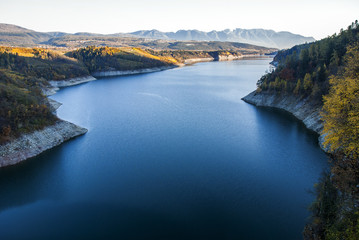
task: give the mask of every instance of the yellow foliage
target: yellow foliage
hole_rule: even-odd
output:
[[[40,48],[35,48],[15,47],[1,47],[0,45],[0,53],[8,53],[24,57],[37,57],[42,58],[44,59],[48,57],[48,54],[51,54],[53,56],[57,56],[64,55],[64,53],[59,51],[46,49]]]
[[[132,48],[136,53],[145,57],[158,60],[168,62],[174,63],[175,64],[179,62],[175,59],[176,58],[170,57],[156,56],[147,52],[148,51],[138,48]]]
[[[324,103],[322,116],[324,121],[324,132],[326,135],[324,144],[334,151],[338,149],[342,150],[349,158],[359,159],[359,71],[359,46],[353,48],[349,48],[346,59],[347,63],[344,72],[342,76],[332,77],[329,82],[332,86],[330,92],[327,96],[324,96]]]

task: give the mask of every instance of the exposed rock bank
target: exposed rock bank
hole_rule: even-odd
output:
[[[167,66],[152,68],[141,69],[135,70],[117,71],[118,70],[112,71],[93,72],[95,73],[91,74],[95,77],[106,77],[115,76],[130,75],[146,73],[150,73],[155,72],[162,71],[178,67],[179,66],[173,65],[171,66]]]
[[[68,79],[56,81],[53,80],[48,82],[52,85],[52,87],[56,87],[58,88],[72,86],[88,82],[96,80],[98,80],[92,76],[83,76],[85,77],[80,77]]]
[[[3,145],[0,145],[0,167],[2,167],[16,164],[29,158],[34,157],[45,151],[54,147],[68,140],[77,136],[85,134],[88,130],[66,121],[60,120],[53,125],[44,128],[44,129],[33,132],[28,134],[24,134],[20,137]]]
[[[241,56],[227,55],[219,55],[218,57],[218,61],[229,61],[242,59],[243,58],[242,54]]]
[[[297,96],[288,94],[284,95],[268,93],[258,93],[255,91],[242,98],[245,102],[255,105],[255,106],[270,107],[281,109],[293,114],[297,118],[303,122],[307,128],[319,134],[319,141],[320,145],[324,151],[328,151],[328,149],[325,149],[322,144],[323,142],[323,137],[321,134],[323,127],[323,123],[320,116],[321,106],[320,104],[314,104],[307,98],[301,98]]]
[[[59,89],[59,88],[72,86],[88,82],[92,81],[97,80],[95,77],[91,76],[82,76],[84,77],[80,77],[62,80],[53,80],[49,81],[50,87],[48,88],[43,89],[43,91],[44,95],[49,96],[55,94]]]
[[[189,65],[187,64],[192,64],[200,62],[208,62],[215,61],[215,58],[211,57],[207,57],[209,58],[193,58],[184,60],[184,64]]]

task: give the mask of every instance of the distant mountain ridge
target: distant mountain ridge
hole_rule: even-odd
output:
[[[156,30],[146,30],[129,33],[99,34],[95,33],[81,32],[72,34],[63,32],[39,32],[24,28],[16,25],[0,23],[0,45],[21,46],[35,46],[40,44],[51,45],[56,41],[68,38],[74,41],[81,39],[81,41],[91,40],[92,38],[99,37],[106,39],[104,44],[112,44],[129,38],[142,39],[148,39],[170,41],[194,41],[217,42],[224,42],[241,43],[272,48],[284,49],[289,48],[295,45],[315,41],[315,39],[311,37],[306,37],[288,32],[276,32],[272,30],[256,29],[241,29],[239,28],[232,30],[227,29],[222,31],[215,31],[205,32],[197,30],[180,30],[176,32],[163,32]]]
[[[8,44],[21,46],[24,45],[31,45],[46,41],[52,37],[50,33],[46,33],[38,32],[18,26],[10,24],[6,24],[0,23],[0,45],[10,45]]]
[[[130,34],[135,36],[148,38],[159,39],[167,39],[186,41],[192,40],[199,41],[211,41],[234,42],[238,42],[251,44],[260,46],[283,49],[292,47],[295,45],[312,42],[316,40],[312,37],[305,37],[301,35],[283,31],[281,32],[276,32],[272,30],[258,29],[244,29],[239,28],[232,30],[228,29],[221,31],[215,31],[205,32],[197,30],[180,30],[176,32],[163,32],[156,30],[146,30],[138,31],[130,33]]]

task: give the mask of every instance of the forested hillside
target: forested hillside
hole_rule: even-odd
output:
[[[312,212],[311,222],[306,227],[303,234],[305,239],[359,239],[359,124],[359,25],[357,21],[344,30],[340,31],[340,33],[314,43],[297,46],[289,50],[279,52],[274,60],[278,67],[274,71],[263,76],[258,82],[257,94],[265,93],[280,96],[295,95],[299,98],[308,98],[313,102],[320,103],[322,107],[322,119],[324,123],[324,129],[322,133],[325,137],[324,145],[330,149],[331,172],[326,174],[315,187],[316,199],[310,208]]]
[[[283,51],[279,51],[277,55],[274,59],[277,68],[272,72],[263,76],[257,83],[258,87],[257,91],[267,91],[277,93],[284,93],[295,94],[301,97],[309,96],[314,101],[322,101],[322,96],[327,94],[330,86],[329,81],[330,76],[336,75],[345,62],[343,60],[347,51],[347,47],[359,41],[358,28],[357,22],[349,26],[347,30],[343,30],[338,34],[313,43],[296,46],[291,49]]]
[[[67,53],[68,56],[77,59],[83,63],[88,68],[90,72],[120,70],[133,70],[166,66],[174,65],[174,64],[178,63],[177,60],[172,57],[167,57],[157,56],[152,54],[147,51],[137,48],[122,48],[100,47],[90,46],[85,48],[81,48]]]
[[[183,63],[187,60],[189,59],[202,58],[212,58],[215,60],[219,60],[221,56],[223,57],[231,55],[235,57],[239,57],[246,54],[254,54],[253,52],[237,51],[225,50],[207,51],[191,50],[193,51],[183,50],[166,50],[156,51],[148,49],[147,51],[155,55],[163,57],[168,57],[176,59],[178,62]],[[257,54],[261,54],[263,53],[259,51]]]
[[[75,59],[65,56],[63,52],[38,48],[22,48],[0,47],[0,68],[15,71],[33,77],[44,78],[48,80],[60,80],[88,75],[89,73],[88,69],[80,62]]]
[[[68,58],[61,52],[38,48],[22,48],[0,47],[0,140],[0,144],[5,142],[26,132],[31,132],[52,124],[56,121],[57,117],[53,114],[47,99],[42,93],[42,89],[49,86],[48,80],[62,80],[76,77],[89,75],[88,69],[81,63],[75,59]]]

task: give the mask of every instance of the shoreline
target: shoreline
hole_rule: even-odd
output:
[[[215,58],[211,57],[212,58],[193,58],[184,60],[184,64],[183,62],[184,65],[189,65],[201,62],[210,62],[215,61]]]
[[[85,134],[88,130],[86,129],[64,120],[58,120],[55,124],[45,127],[44,129],[35,131],[31,133],[23,134],[19,137],[3,145],[0,145],[0,167],[4,167],[14,165],[33,157],[34,157],[49,149],[56,147],[64,142],[81,135]]]
[[[96,72],[92,73],[92,76],[95,77],[105,77],[120,76],[131,75],[140,74],[157,72],[171,69],[179,67],[178,65],[173,65],[169,66],[157,67],[151,68],[147,68],[135,70],[130,70],[116,71],[118,70],[110,71],[104,71]]]
[[[53,95],[62,88],[66,87],[73,86],[97,80],[96,78],[90,75],[86,76],[85,76],[67,79],[61,80],[52,80],[48,81],[48,82],[50,86],[48,87],[43,88],[42,91],[45,96],[49,96]]]

